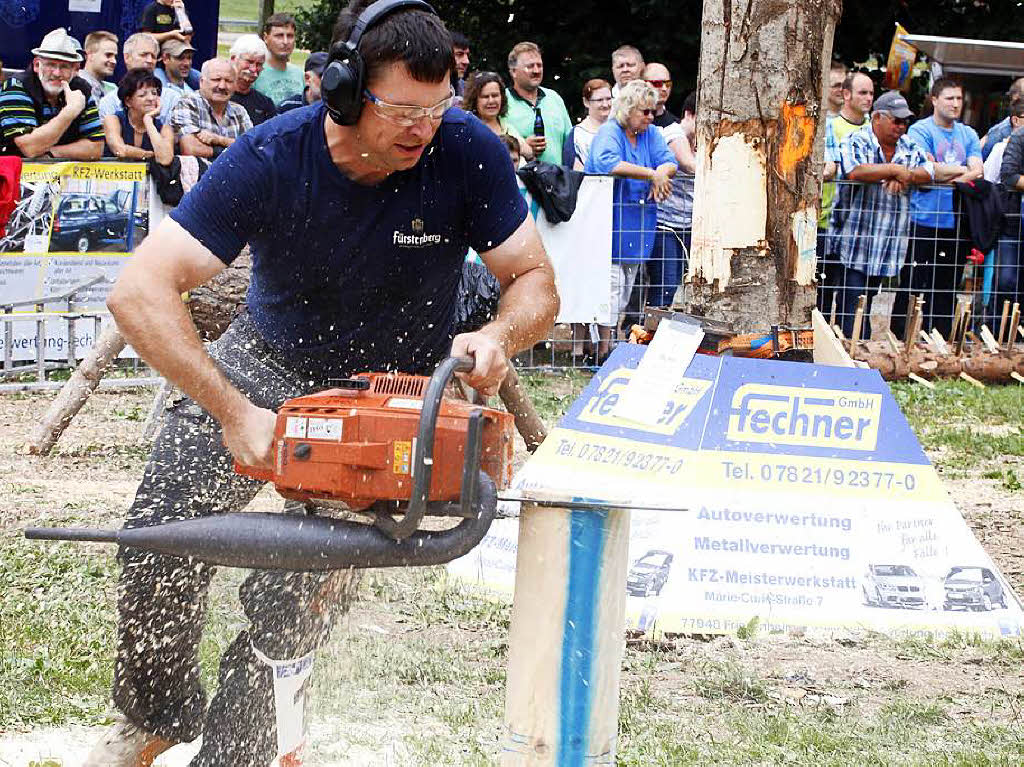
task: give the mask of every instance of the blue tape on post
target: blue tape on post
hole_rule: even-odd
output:
[[[608,513],[603,511],[572,511],[570,518],[568,586],[562,654],[560,688],[560,720],[557,764],[561,767],[583,767],[588,750],[593,688],[591,679],[596,631],[598,597]]]

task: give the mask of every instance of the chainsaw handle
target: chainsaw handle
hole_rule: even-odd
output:
[[[401,522],[378,525],[396,540],[403,540],[416,531],[426,510],[432,476],[434,444],[438,415],[445,390],[456,372],[467,372],[475,366],[475,360],[471,357],[447,357],[437,367],[428,382],[425,390],[411,468],[413,484],[409,503]],[[465,461],[479,460],[476,456],[465,455]]]

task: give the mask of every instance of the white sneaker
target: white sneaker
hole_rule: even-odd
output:
[[[82,767],[151,767],[155,757],[177,744],[150,733],[132,723],[122,716],[118,716],[116,721],[107,728],[84,762]]]

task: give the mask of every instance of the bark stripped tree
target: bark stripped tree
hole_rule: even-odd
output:
[[[733,322],[738,331],[750,331],[774,324],[807,324],[815,299],[816,214],[820,203],[821,153],[812,151],[823,140],[822,86],[830,60],[834,28],[841,11],[841,0],[704,0],[697,122],[697,164],[693,224],[693,243],[685,296],[692,312]]]

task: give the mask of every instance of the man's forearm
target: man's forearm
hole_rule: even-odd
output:
[[[503,290],[497,317],[479,331],[491,336],[500,344],[509,358],[545,338],[554,324],[560,303],[555,285],[553,272],[548,264],[530,270],[518,276]]]
[[[179,294],[174,287],[146,281],[144,276],[123,275],[128,280],[119,280],[108,300],[108,305],[123,336],[142,358],[222,423],[243,410],[249,402],[226,378],[205,350]]]
[[[183,134],[180,141],[181,154],[205,158],[209,159],[214,156],[214,148],[201,141],[192,134]]]
[[[103,145],[103,141],[96,141],[86,138],[81,138],[74,142],[62,145],[55,145],[50,150],[51,154],[56,158],[76,160],[97,160],[102,157]]]
[[[937,183],[947,182],[957,178],[968,172],[968,167],[961,165],[954,165],[936,162],[934,165],[934,181]]]
[[[890,163],[882,163],[880,164],[864,164],[858,165],[851,170],[847,176],[847,180],[867,183],[871,183],[889,180],[898,176],[900,172],[901,166]]]
[[[69,110],[62,110],[45,124],[36,128],[29,133],[15,137],[14,142],[25,158],[36,158],[51,150],[72,123],[75,116],[70,114]]]

